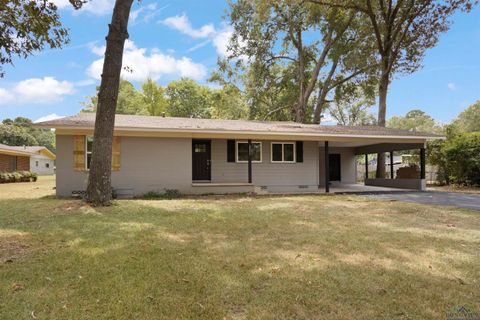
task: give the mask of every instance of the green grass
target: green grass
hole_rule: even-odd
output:
[[[40,192],[43,197],[34,199],[3,197],[0,189],[0,319],[162,319],[445,319],[445,312],[456,306],[467,305],[480,312],[480,212],[418,205],[391,201],[378,201],[352,196],[235,197],[213,196],[171,200],[143,200],[117,201],[114,206],[100,209],[86,206],[79,201],[54,199]]]

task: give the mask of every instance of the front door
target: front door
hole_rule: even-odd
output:
[[[192,180],[197,181],[207,181],[211,180],[211,140],[192,140]]]
[[[329,154],[329,175],[330,181],[341,181],[341,161],[340,154]]]

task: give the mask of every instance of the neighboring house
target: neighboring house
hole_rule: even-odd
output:
[[[162,192],[168,189],[175,189],[186,194],[245,192],[328,192],[331,186],[356,183],[356,155],[370,153],[415,149],[420,149],[424,168],[424,143],[439,136],[374,126],[324,126],[286,122],[270,122],[159,117],[124,115],[117,115],[115,121],[112,164],[112,185],[118,195],[127,196],[140,195],[151,191]],[[57,153],[56,190],[58,195],[67,196],[85,190],[92,150],[93,133],[95,113],[81,113],[74,116],[38,123],[36,127],[55,128]],[[386,179],[367,179],[367,185],[381,185],[422,189],[425,181],[423,176],[408,182]]]
[[[55,166],[55,155],[45,147],[39,146],[11,146],[0,144],[0,172],[27,171],[31,171],[41,175],[47,175],[54,174]]]

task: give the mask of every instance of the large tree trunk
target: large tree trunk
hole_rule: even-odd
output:
[[[125,41],[128,37],[128,33],[127,29],[129,16],[133,0],[116,0],[111,22],[106,40],[106,48],[100,89],[98,95],[98,103],[96,115],[92,156],[88,181],[86,200],[96,206],[109,204],[112,196],[111,181],[112,143],[116,107],[117,103],[122,62]]]
[[[385,127],[386,123],[386,117],[387,97],[389,82],[390,79],[389,74],[389,69],[388,64],[385,60],[382,64],[382,68],[381,75],[379,83],[379,98],[378,121],[378,125],[384,127]],[[377,153],[377,163],[376,178],[385,178],[385,153]]]

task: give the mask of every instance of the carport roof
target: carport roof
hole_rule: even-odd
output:
[[[236,132],[267,133],[289,135],[287,134],[298,135],[306,134],[316,136],[334,136],[377,137],[395,137],[416,138],[425,140],[442,138],[443,137],[435,134],[411,131],[375,126],[352,126],[303,124],[291,122],[286,122],[234,120],[212,119],[185,118],[152,116],[127,115],[116,115],[115,120],[115,130],[144,131],[183,132],[210,132],[221,133]],[[61,129],[93,129],[95,121],[95,113],[79,113],[79,114],[54,120],[37,123],[36,127],[43,127]]]

